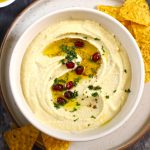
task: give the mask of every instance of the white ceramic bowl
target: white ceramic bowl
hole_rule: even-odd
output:
[[[3,7],[5,7],[9,5],[15,1],[16,0],[8,0],[0,3],[0,8]]]
[[[43,17],[28,28],[20,38],[15,47],[11,57],[9,72],[9,76],[11,89],[16,103],[18,107],[27,120],[36,127],[43,132],[49,135],[57,138],[66,140],[71,141],[85,141],[94,139],[99,138],[111,133],[124,124],[129,118],[133,113],[138,105],[143,91],[144,81],[144,66],[142,58],[140,51],[136,42],[132,36],[123,25],[113,18],[106,14],[102,12],[96,10],[84,8],[70,8],[51,13]],[[132,73],[131,89],[132,91],[129,96],[123,108],[113,120],[109,123],[102,127],[89,131],[77,133],[60,131],[46,126],[39,122],[32,112],[30,108],[27,104],[22,92],[20,81],[20,70],[22,59],[26,50],[28,46],[38,33],[40,32],[50,25],[54,24],[58,22],[67,19],[80,19],[85,20],[83,19],[93,20],[99,23],[107,30],[113,33],[121,43],[124,47],[129,57],[130,63],[131,63]]]

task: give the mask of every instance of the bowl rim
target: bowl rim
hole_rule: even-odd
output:
[[[33,26],[34,26],[46,18],[50,16],[56,15],[62,13],[72,11],[81,11],[93,13],[97,14],[106,18],[114,22],[123,30],[124,30],[129,37],[136,49],[136,54],[137,52],[140,61],[141,75],[141,79],[140,83],[139,92],[137,95],[136,103],[134,105],[131,110],[126,116],[126,117],[121,120],[117,125],[115,125],[103,133],[102,133],[98,135],[93,135],[89,137],[79,138],[73,138],[55,135],[50,133],[51,132],[47,132],[47,129],[41,127],[42,123],[36,119],[30,116],[26,115],[26,111],[23,106],[20,105],[19,99],[13,87],[13,83],[11,79],[11,75],[12,61],[13,51],[10,60],[9,69],[9,76],[10,86],[14,100],[16,104],[20,111],[23,115],[31,124],[44,133],[56,138],[58,138],[62,140],[73,141],[87,141],[97,139],[109,134],[116,130],[124,124],[130,117],[134,112],[139,103],[140,100],[143,92],[144,86],[144,76],[145,78],[144,64],[142,56],[139,48],[135,40],[131,34],[119,21],[105,13],[100,11],[89,8],[75,7],[71,8],[66,8],[58,10],[55,11],[44,16],[39,19],[26,29],[17,42],[15,46],[13,52],[16,48],[18,44],[22,39],[24,34],[33,28]]]
[[[16,0],[8,0],[0,3],[0,8],[7,6],[14,2]]]

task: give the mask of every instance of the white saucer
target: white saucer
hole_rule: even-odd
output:
[[[34,22],[41,17],[55,10],[68,7],[82,7],[95,8],[98,4],[113,5],[121,5],[123,1],[121,0],[40,0],[42,1],[37,1],[24,11],[16,20],[10,29],[5,39],[5,43],[4,41],[1,56],[0,80],[0,81],[5,102],[9,110],[13,117],[19,125],[22,125],[27,123],[27,122],[19,110],[14,102],[12,94],[10,88],[8,80],[8,69],[10,57],[14,47],[17,41],[21,35],[25,30],[28,27]],[[150,83],[146,83],[145,86],[144,93],[141,101],[138,107],[135,112],[127,122],[121,127],[117,130],[111,134],[99,139],[87,142],[73,142],[71,145],[70,150],[98,150],[117,149],[123,146],[128,142],[145,127],[145,123],[150,129],[150,103],[149,99],[150,95]]]

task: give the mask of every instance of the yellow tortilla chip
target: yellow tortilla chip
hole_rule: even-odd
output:
[[[108,6],[100,5],[96,7],[98,8],[97,9],[110,15],[120,21],[125,19],[122,18],[118,15],[120,11],[120,8],[122,7],[112,6]]]
[[[32,148],[39,134],[39,131],[37,129],[30,125],[25,126],[20,128],[10,130],[4,133],[4,138],[6,142],[7,143],[10,150],[32,150]]]
[[[145,82],[149,82],[150,80],[150,72],[146,72]]]
[[[135,38],[139,44],[140,43],[142,42],[143,43],[150,43],[150,26],[145,26],[134,23],[131,23],[132,28],[134,33]]]
[[[46,150],[68,150],[70,143],[70,142],[59,140],[51,137],[43,133],[41,133],[43,141],[44,147],[45,145]]]
[[[145,71],[146,75],[145,76],[145,80],[146,82],[150,81],[150,42],[149,44],[147,43],[138,43],[139,46],[141,50],[144,61],[145,67]]]
[[[119,21],[132,33],[133,33],[130,21],[127,21],[122,18],[119,14],[120,10],[121,7],[113,6],[108,6],[101,5],[97,6],[97,9],[106,13],[110,15]]]
[[[120,9],[120,16],[124,18],[126,20],[128,20],[139,24],[148,26],[150,23],[150,16],[149,7],[146,1],[147,0],[126,0],[122,7]]]

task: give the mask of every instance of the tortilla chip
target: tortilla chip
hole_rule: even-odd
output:
[[[144,43],[137,41],[138,44],[142,54],[144,60],[145,70],[145,82],[146,82],[150,81],[150,43]]]
[[[96,7],[98,8],[97,9],[106,13],[110,15],[119,21],[132,33],[133,33],[131,25],[131,22],[129,21],[124,20],[119,14],[120,10],[121,7],[113,6],[108,6],[100,5]]]
[[[116,18],[116,19],[122,21],[120,20],[125,20],[118,15],[120,11],[120,8],[122,7],[112,6],[108,6],[100,5],[96,7],[98,8],[97,9],[108,14],[113,17]]]
[[[41,133],[43,141],[44,147],[45,145],[46,150],[68,150],[70,143],[70,142],[59,140],[51,137],[43,133]]]
[[[20,128],[10,130],[4,133],[4,138],[10,149],[11,150],[32,150],[32,148],[39,134],[39,131],[37,129],[30,125],[25,126]]]
[[[146,72],[145,82],[149,82],[150,80],[150,72]]]
[[[142,42],[143,43],[148,43],[146,44],[150,43],[150,26],[145,26],[134,23],[131,23],[132,28],[134,33],[135,38],[139,44],[140,43]]]
[[[150,23],[150,16],[149,7],[146,1],[147,0],[126,0],[124,4],[123,3],[123,7],[120,8],[120,16],[124,18],[126,20],[134,22],[139,24],[148,26]]]

